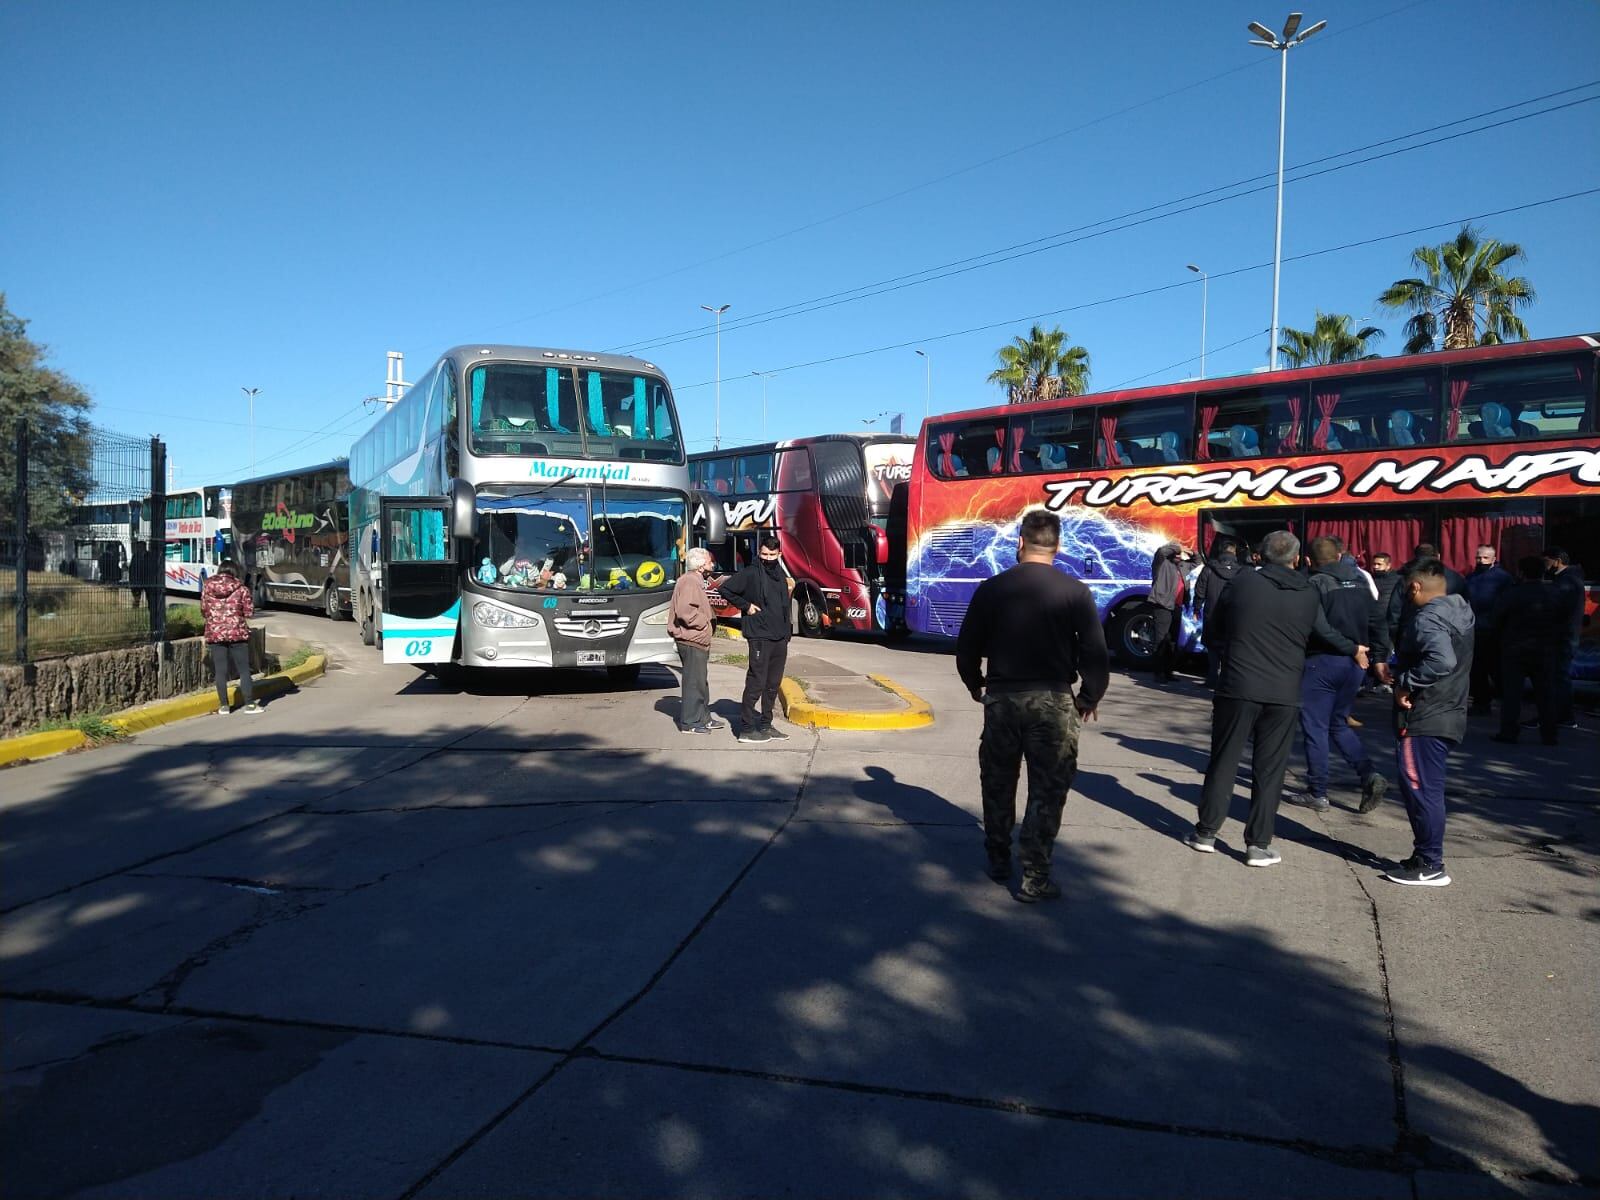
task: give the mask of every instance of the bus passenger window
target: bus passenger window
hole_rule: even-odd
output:
[[[1504,364],[1493,363],[1451,368],[1446,386],[1445,425],[1447,441],[1506,441],[1581,433],[1593,431],[1595,360],[1589,353],[1579,356],[1549,357]]]
[[[1008,451],[1010,458],[1008,465],[1013,473],[1057,472],[1083,469],[1091,465],[1093,456],[1093,410],[1086,407],[1053,410],[1042,406],[1029,406],[1029,411],[1019,411],[1009,418]]]
[[[1308,400],[1300,415],[1302,445],[1312,450],[1333,452],[1433,444],[1438,438],[1438,371],[1370,376],[1362,375],[1311,381]]]
[[[1104,406],[1097,410],[1096,464],[1103,467],[1117,467],[1170,464],[1188,461],[1189,435],[1193,419],[1192,398],[1185,397],[1179,400],[1137,401],[1114,406]]]
[[[1290,387],[1264,387],[1199,395],[1196,402],[1196,459],[1201,462],[1250,458],[1298,452],[1304,444],[1304,417],[1307,399],[1304,385]]]
[[[930,429],[930,465],[935,475],[942,478],[984,477],[1006,473],[1009,444],[1006,425],[1003,419],[986,419]]]

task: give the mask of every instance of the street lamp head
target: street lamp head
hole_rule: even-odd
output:
[[[1291,12],[1286,20],[1282,34],[1282,38],[1286,43],[1293,38],[1303,20],[1303,14],[1296,12]]]
[[[1301,33],[1296,40],[1296,44],[1304,43],[1308,39],[1315,34],[1326,27],[1327,21],[1319,21]]]
[[[728,310],[732,304],[724,304],[718,307],[702,304],[700,308],[715,315],[720,315]]]
[[[1258,22],[1253,21],[1248,23],[1247,29],[1270,45],[1276,46],[1276,35],[1264,25]]]
[[[927,358],[928,356],[924,350],[920,349],[916,349],[915,352],[918,356],[921,356]]]
[[[1200,267],[1192,263],[1186,265],[1191,272],[1203,274],[1203,273]]]

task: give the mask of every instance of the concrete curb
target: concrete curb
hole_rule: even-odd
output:
[[[864,731],[897,730],[923,727],[934,723],[933,709],[929,703],[886,677],[868,674],[867,678],[899,697],[907,706],[906,710],[895,712],[873,712],[824,708],[808,701],[799,683],[791,677],[785,677],[780,686],[780,699],[787,717],[793,723],[812,728],[829,728]]]
[[[214,691],[205,691],[125,711],[107,718],[108,723],[131,735],[178,721],[215,712]],[[48,757],[89,744],[91,739],[77,729],[67,729],[0,739],[0,766]],[[287,693],[292,687],[326,673],[326,656],[314,655],[299,666],[255,680],[254,692],[257,697],[264,698]],[[229,687],[230,703],[237,703],[239,698],[238,683]]]
[[[714,637],[721,637],[733,640],[744,640],[742,632],[740,629],[723,624],[719,622],[714,628]]]

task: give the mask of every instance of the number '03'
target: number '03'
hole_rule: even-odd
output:
[[[408,642],[405,647],[405,656],[412,657],[430,654],[432,650],[432,639],[426,640],[413,640]]]

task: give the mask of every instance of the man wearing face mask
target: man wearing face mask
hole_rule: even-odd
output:
[[[743,635],[748,647],[748,666],[742,701],[742,728],[738,735],[738,741],[755,743],[788,740],[789,735],[773,725],[774,706],[784,670],[791,633],[790,600],[793,584],[782,565],[778,537],[767,533],[760,540],[758,561],[740,570],[718,589],[723,598],[741,612]]]

